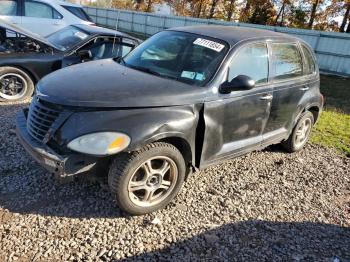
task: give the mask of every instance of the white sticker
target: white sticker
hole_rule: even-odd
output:
[[[204,74],[200,73],[197,73],[195,79],[201,81],[205,79]]]
[[[217,42],[212,41],[210,40],[199,38],[197,38],[193,43],[193,44],[198,45],[214,50],[214,51],[219,52],[225,47],[224,45]]]
[[[74,35],[78,37],[83,40],[88,36],[82,32],[77,31]]]
[[[184,71],[181,73],[181,77],[185,78],[194,79],[196,75],[196,74],[197,73],[188,71]]]

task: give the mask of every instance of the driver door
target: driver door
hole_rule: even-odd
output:
[[[205,133],[200,166],[202,168],[229,157],[246,153],[261,146],[263,131],[269,116],[273,91],[268,84],[269,63],[267,46],[265,42],[258,42],[256,43],[244,45],[235,52],[229,64],[228,72],[226,81],[230,81],[238,75],[245,75],[255,80],[256,84],[254,88],[250,90],[240,90],[234,91],[229,94],[219,94],[216,100],[205,103],[204,108]]]

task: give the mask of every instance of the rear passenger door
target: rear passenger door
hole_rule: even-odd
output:
[[[2,19],[11,24],[20,24],[21,22],[21,1],[19,0],[0,0],[0,19]]]
[[[39,1],[31,0],[24,0],[24,14],[22,18],[22,26],[28,30],[43,36],[46,36],[56,31],[57,31],[65,26],[65,24],[63,20],[63,16],[56,10],[51,6],[45,3]]]
[[[271,72],[273,91],[273,98],[271,106],[270,115],[263,134],[263,144],[266,145],[280,141],[288,136],[290,129],[293,127],[294,121],[298,113],[298,105],[305,91],[308,87],[305,83],[305,79],[303,71],[303,61],[298,42],[269,42],[269,48],[271,56]]]

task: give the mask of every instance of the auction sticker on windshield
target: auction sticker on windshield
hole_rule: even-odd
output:
[[[77,31],[74,35],[83,40],[89,35],[87,35],[85,33]]]
[[[193,43],[193,44],[205,47],[213,50],[217,52],[219,52],[225,47],[224,45],[217,42],[201,38],[197,38]]]

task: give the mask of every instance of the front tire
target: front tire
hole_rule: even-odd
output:
[[[129,153],[122,153],[116,156],[110,168],[108,176],[108,181],[110,189],[117,201],[120,208],[130,214],[135,215],[140,215],[150,213],[165,207],[179,192],[185,179],[186,167],[185,162],[181,154],[177,148],[170,144],[161,142],[157,142],[148,145],[137,151]]]
[[[34,84],[30,76],[25,72],[17,68],[13,67],[0,67],[0,101],[4,102],[5,101],[19,101],[27,99],[31,97],[34,91]]]
[[[300,151],[304,146],[308,140],[311,132],[311,130],[314,124],[314,118],[313,114],[309,111],[306,111],[301,115],[288,139],[284,141],[281,143],[285,150],[290,153]]]

